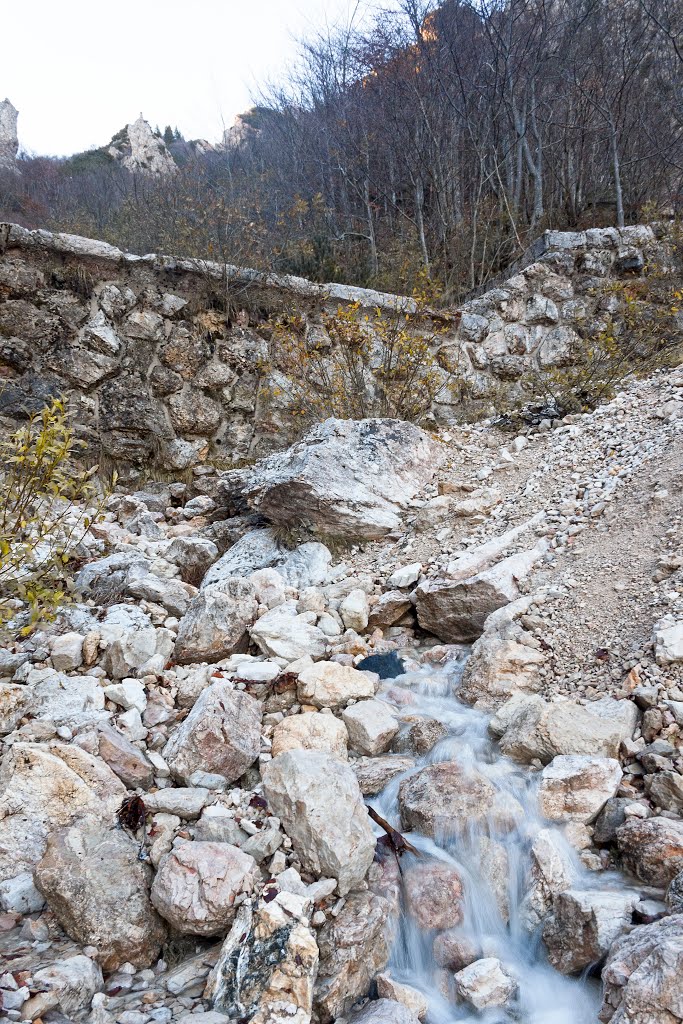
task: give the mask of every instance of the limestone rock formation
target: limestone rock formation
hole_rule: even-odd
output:
[[[18,149],[18,139],[17,128],[18,112],[8,98],[0,102],[0,170],[17,171],[16,160]]]
[[[114,136],[107,150],[110,155],[130,171],[155,176],[162,176],[175,173],[177,169],[176,165],[163,139],[155,136],[149,124],[141,114],[137,120],[128,124],[118,135]]]

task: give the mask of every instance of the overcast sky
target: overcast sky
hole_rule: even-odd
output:
[[[186,138],[220,139],[223,121],[229,127],[235,115],[247,109],[256,85],[279,74],[296,55],[295,38],[350,16],[356,5],[354,0],[118,0],[111,4],[88,0],[8,0],[3,51],[0,60],[0,100],[7,96],[19,111],[19,139],[23,150],[40,155],[65,155],[106,143],[115,132],[142,113],[153,126],[177,125]],[[361,0],[366,11],[373,0]]]

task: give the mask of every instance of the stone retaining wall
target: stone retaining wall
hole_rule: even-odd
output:
[[[134,256],[101,241],[1,224],[0,237],[0,413],[8,425],[40,407],[49,395],[68,393],[74,420],[94,460],[105,460],[125,472],[198,469],[205,463],[227,464],[253,458],[289,442],[281,411],[275,408],[265,367],[268,362],[268,317],[292,307],[319,331],[319,314],[353,302],[368,310],[415,311],[413,299],[335,284],[321,285],[299,278],[272,275],[228,265],[154,255]],[[439,323],[435,354],[440,365],[456,369],[470,400],[483,404],[501,384],[510,389],[531,366],[567,362],[578,333],[593,330],[615,301],[605,286],[616,276],[640,274],[649,258],[662,247],[661,232],[646,225],[621,229],[597,229],[579,233],[545,232],[514,267],[505,282],[464,304],[461,309],[432,313],[424,319]],[[433,422],[446,423],[459,416],[458,393],[433,408]]]

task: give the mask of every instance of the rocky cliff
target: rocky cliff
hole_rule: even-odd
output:
[[[272,315],[292,310],[302,316],[306,331],[322,334],[321,314],[359,303],[360,312],[414,310],[414,300],[335,284],[323,285],[209,262],[156,255],[136,256],[99,241],[6,225],[0,227],[0,364],[5,381],[0,398],[0,412],[13,419],[38,408],[47,395],[69,392],[74,419],[90,446],[93,460],[103,458],[129,473],[154,464],[161,469],[209,472],[211,465],[254,458],[288,442],[285,402],[268,370]],[[642,274],[647,260],[659,254],[663,244],[655,228],[643,226],[576,233],[545,232],[504,283],[455,310],[425,315],[412,329],[433,334],[436,368],[445,378],[453,366],[471,404],[485,410],[501,387],[512,393],[529,367],[556,366],[568,361],[578,337],[597,328],[616,301],[609,288],[614,278]],[[434,426],[458,422],[462,396],[445,390],[433,407],[428,421]]]
[[[16,159],[18,151],[18,137],[17,130],[18,112],[9,100],[0,101],[0,169],[9,170],[16,170]]]

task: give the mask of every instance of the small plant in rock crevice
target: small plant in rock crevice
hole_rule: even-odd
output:
[[[74,588],[69,569],[76,548],[102,508],[93,479],[97,467],[81,471],[74,461],[84,444],[76,439],[69,423],[63,399],[53,399],[40,412],[31,416],[27,423],[0,442],[0,615],[0,635],[8,632],[15,616],[19,616],[16,632],[27,635],[41,622],[53,618],[61,606],[69,601]]]

